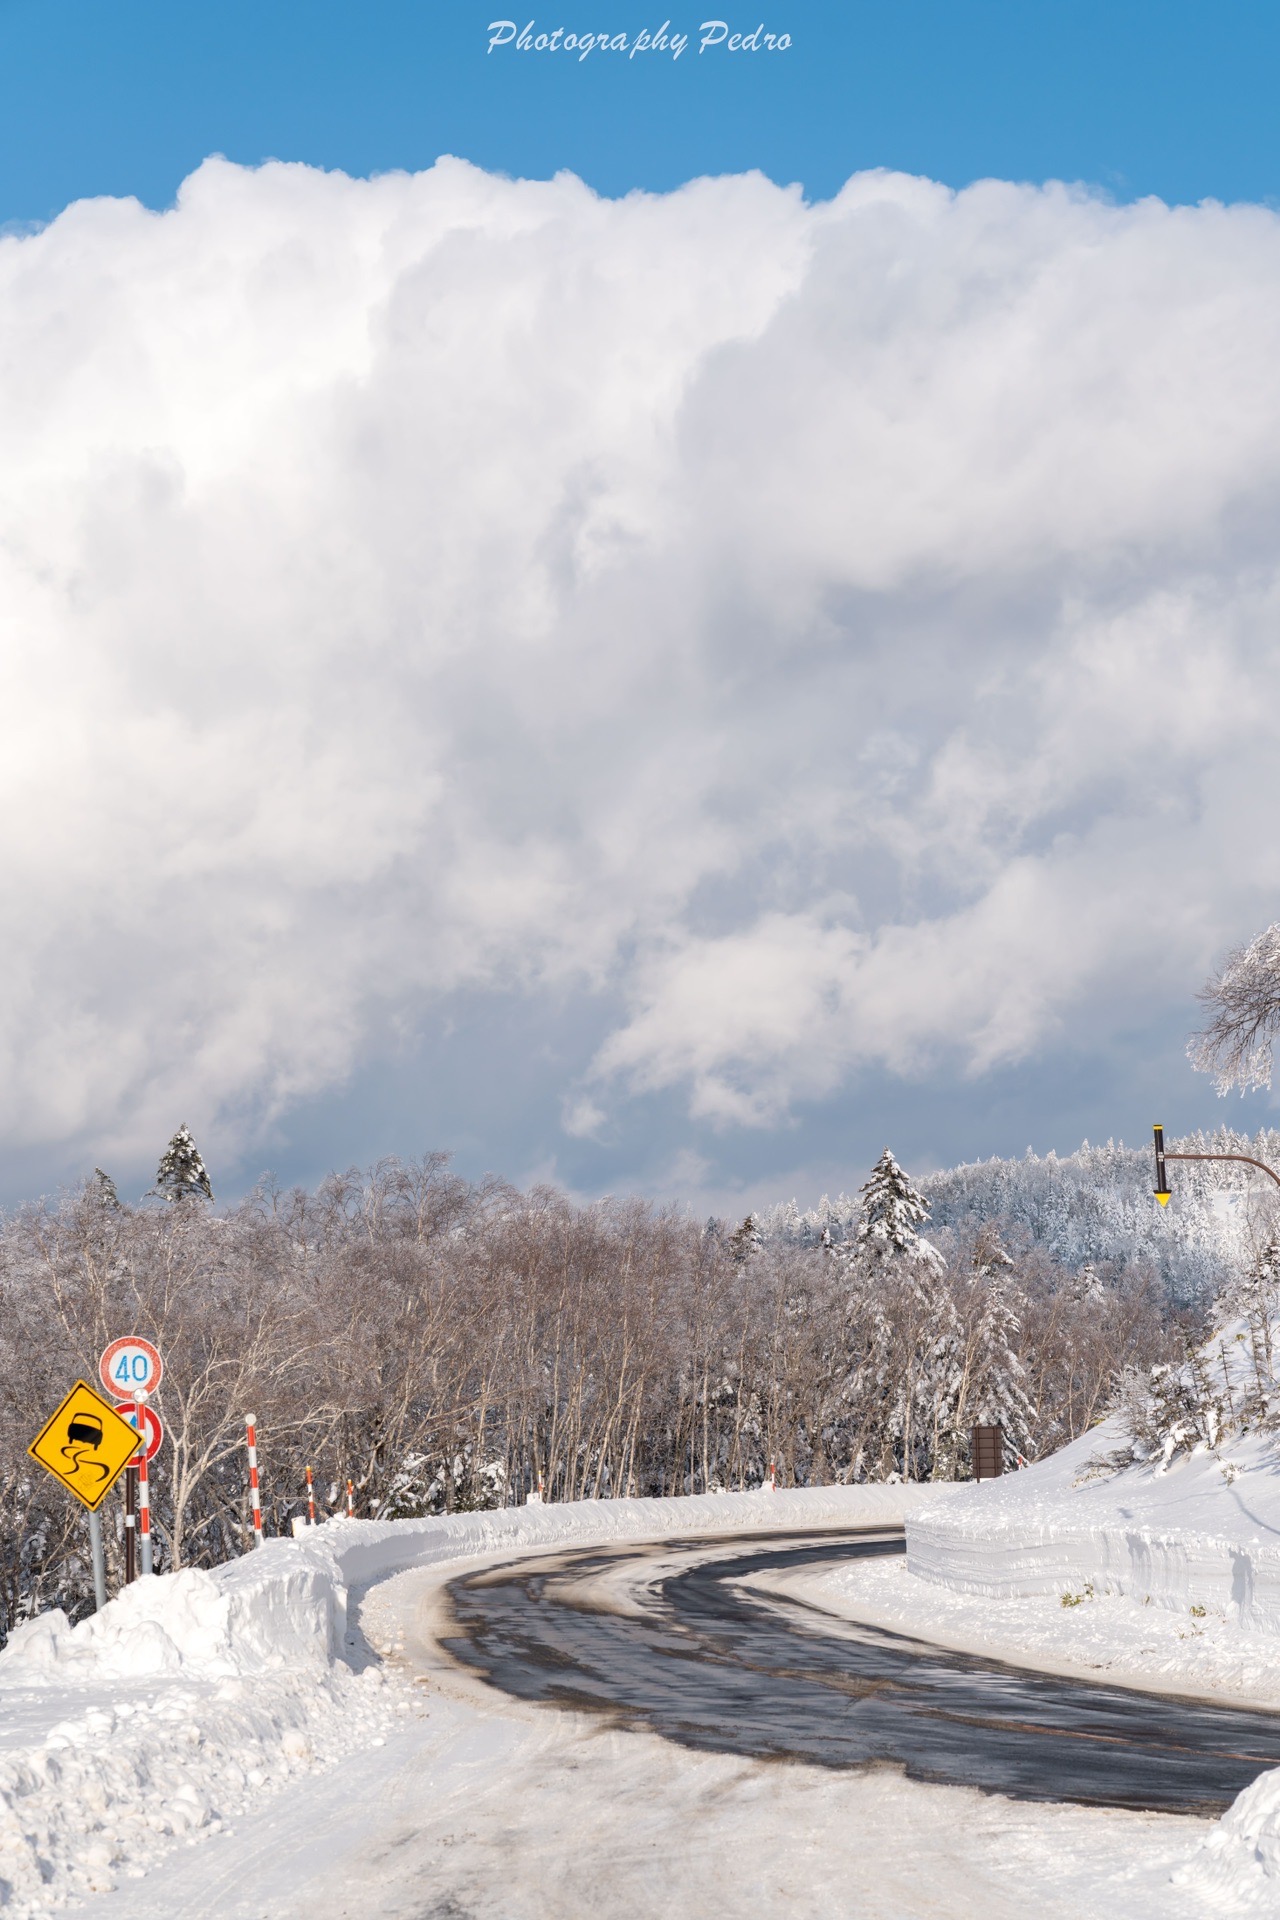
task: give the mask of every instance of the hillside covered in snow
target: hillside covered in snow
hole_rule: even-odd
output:
[[[1153,1202],[1153,1160],[1150,1144],[1134,1149],[1112,1142],[1096,1147],[1086,1142],[1074,1153],[978,1161],[920,1176],[914,1182],[928,1209],[932,1231],[998,1225],[1004,1235],[1037,1247],[1066,1267],[1146,1264],[1160,1276],[1175,1304],[1188,1305],[1213,1295],[1226,1269],[1247,1264],[1269,1196],[1269,1182],[1241,1165],[1190,1163],[1176,1167],[1174,1199],[1164,1211]],[[757,1224],[765,1238],[800,1245],[843,1244],[855,1235],[860,1204],[856,1193],[823,1198],[815,1209],[801,1211],[793,1200],[758,1215]],[[1280,1131],[1268,1129],[1251,1136],[1225,1128],[1169,1141],[1171,1151],[1246,1153],[1280,1168]]]

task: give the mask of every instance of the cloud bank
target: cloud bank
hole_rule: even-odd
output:
[[[128,201],[79,202],[42,231],[0,239],[0,619],[2,623],[0,1138],[130,1151],[188,1117],[238,1149],[464,993],[561,992],[611,1016],[558,1090],[570,1130],[599,1130],[620,1101],[672,1088],[715,1125],[767,1125],[871,1065],[912,1076],[945,1061],[974,1075],[1084,1033],[1092,1043],[1195,984],[1216,951],[1276,914],[1280,440],[1280,218],[1259,207],[1112,206],[1079,193],[987,182],[957,194],[917,178],[865,173],[818,207],[753,175],[603,202],[573,178],[517,183],[447,159],[425,174],[359,181],[287,164],[249,170],[210,160],[161,215]]]

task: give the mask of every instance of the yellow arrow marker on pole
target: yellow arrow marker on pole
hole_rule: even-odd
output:
[[[138,1431],[82,1379],[69,1393],[29,1447],[27,1453],[70,1490],[92,1513],[98,1508],[138,1448]]]

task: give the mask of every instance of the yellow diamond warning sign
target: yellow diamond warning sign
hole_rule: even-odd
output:
[[[75,1385],[28,1449],[29,1454],[67,1487],[91,1511],[97,1508],[138,1448],[138,1431],[82,1380]]]

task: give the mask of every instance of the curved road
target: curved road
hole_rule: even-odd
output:
[[[754,1572],[903,1551],[903,1534],[879,1529],[838,1535],[690,1541],[557,1552],[464,1576],[447,1588],[457,1632],[445,1642],[452,1654],[515,1697],[610,1715],[619,1724],[643,1726],[691,1747],[840,1768],[893,1765],[915,1779],[971,1786],[1016,1796],[1195,1814],[1221,1811],[1262,1769],[1280,1764],[1280,1716],[1065,1679],[941,1649],[882,1629],[852,1625],[794,1600],[773,1604],[734,1585]],[[657,1558],[668,1568],[645,1587],[644,1567]],[[637,1575],[619,1599],[619,1575]]]

